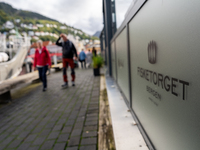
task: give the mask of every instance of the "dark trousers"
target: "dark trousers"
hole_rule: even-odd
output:
[[[32,72],[32,63],[29,63],[29,72]]]
[[[47,65],[43,67],[38,67],[39,77],[40,79],[43,83],[43,88],[46,88],[47,86],[47,80],[46,73],[48,69],[48,65]]]
[[[84,60],[80,60],[82,69],[83,68],[83,64],[84,62],[84,66],[86,69],[86,64],[85,59]]]

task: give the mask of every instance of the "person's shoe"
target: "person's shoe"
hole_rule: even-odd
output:
[[[72,86],[75,86],[75,82],[73,80],[72,82]]]
[[[63,88],[67,88],[68,86],[68,82],[65,82],[62,86]]]
[[[48,89],[45,88],[43,88],[43,92],[44,92]]]

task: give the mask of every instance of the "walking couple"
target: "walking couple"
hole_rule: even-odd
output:
[[[73,43],[66,38],[68,37],[64,34],[60,34],[60,36],[56,42],[56,46],[57,45],[62,47],[63,67],[63,77],[64,83],[62,86],[63,88],[68,87],[67,69],[69,65],[71,69],[72,85],[73,86],[75,86],[75,73],[74,69],[75,67],[73,58],[75,54],[75,58],[77,61],[77,52],[75,47]],[[42,45],[42,41],[40,41],[36,44],[38,44],[38,47],[35,52],[34,67],[38,67],[37,68],[39,72],[39,77],[40,79],[43,83],[43,91],[46,91],[47,87],[47,82],[46,73],[49,67],[50,69],[51,65],[51,61],[49,53],[45,46]]]

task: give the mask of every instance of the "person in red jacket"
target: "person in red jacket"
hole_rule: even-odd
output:
[[[44,47],[42,41],[38,41],[37,44],[38,47],[35,52],[34,64],[34,68],[38,67],[37,68],[39,73],[39,77],[40,79],[43,83],[43,91],[46,91],[47,85],[47,80],[46,73],[49,67],[50,69],[51,65],[51,61],[50,57],[49,52],[45,46]]]

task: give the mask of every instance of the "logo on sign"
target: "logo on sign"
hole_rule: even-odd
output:
[[[151,41],[148,45],[148,57],[149,63],[153,64],[157,63],[156,62],[157,48],[156,43],[155,41]]]

